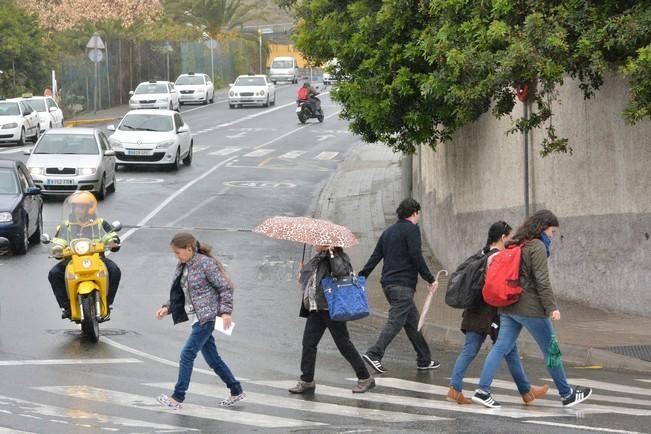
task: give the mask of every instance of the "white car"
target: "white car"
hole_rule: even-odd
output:
[[[165,81],[150,81],[140,83],[135,90],[128,93],[131,95],[129,102],[129,109],[149,109],[153,108],[160,109],[179,110],[180,104],[179,95],[173,83]]]
[[[181,114],[170,110],[131,110],[124,116],[117,127],[109,124],[108,129],[115,132],[109,137],[110,143],[116,154],[116,164],[121,165],[164,165],[174,170],[178,170],[182,161],[184,165],[191,165],[193,153],[193,141],[190,128],[183,120]]]
[[[0,100],[0,143],[5,142],[15,142],[22,146],[26,144],[27,137],[35,143],[38,139],[40,132],[39,120],[38,113],[28,104],[20,99],[11,99],[7,100]]]
[[[229,99],[229,107],[232,108],[244,105],[261,105],[265,108],[276,103],[276,86],[268,80],[267,76],[263,75],[240,75],[233,84],[230,84]]]
[[[197,73],[189,72],[191,73],[179,75],[175,82],[175,87],[179,94],[180,105],[191,102],[201,102],[202,104],[213,103],[214,101],[214,85],[207,74]]]
[[[30,97],[23,97],[22,100],[27,102],[32,108],[38,112],[40,127],[41,132],[51,128],[62,128],[64,123],[64,117],[63,112],[53,98],[48,96],[32,96]]]

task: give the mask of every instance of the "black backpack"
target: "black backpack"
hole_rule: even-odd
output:
[[[482,302],[482,288],[484,284],[486,267],[489,255],[485,254],[482,248],[482,250],[466,259],[450,276],[446,292],[445,299],[446,304],[451,307],[460,309],[475,308],[480,306]]]

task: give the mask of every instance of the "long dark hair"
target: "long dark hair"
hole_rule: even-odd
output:
[[[500,240],[502,236],[507,236],[512,232],[512,228],[509,224],[504,221],[497,221],[490,226],[486,243],[484,250],[485,254],[490,250],[490,246]]]
[[[544,209],[538,211],[528,218],[517,230],[513,238],[506,243],[507,246],[515,244],[521,244],[522,242],[541,237],[541,233],[548,228],[553,226],[558,228],[559,224],[559,219],[549,210]]]
[[[190,232],[178,232],[171,240],[170,244],[177,249],[181,249],[190,247],[195,254],[198,253],[212,258],[216,264],[218,269],[227,281],[230,287],[234,289],[233,283],[228,272],[225,269],[223,265],[212,253],[212,245],[198,241]]]

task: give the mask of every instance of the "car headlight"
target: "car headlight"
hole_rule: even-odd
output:
[[[0,223],[10,223],[13,221],[12,214],[8,212],[0,212]]]
[[[80,240],[76,240],[71,243],[71,247],[74,252],[79,255],[83,255],[87,254],[90,250],[91,245],[91,241],[88,239],[78,239]]]
[[[265,94],[265,92],[266,91],[263,90],[259,91],[259,95],[262,96],[266,95]]]
[[[175,144],[175,141],[173,140],[167,140],[169,141],[162,142],[155,147],[158,149],[163,148],[167,148]]]
[[[45,173],[45,168],[39,167],[29,167],[30,175],[34,176],[37,175],[44,175]]]
[[[112,148],[117,149],[122,149],[122,143],[118,140],[109,138],[109,142]]]
[[[235,94],[232,90],[231,92],[230,90],[229,95],[231,97],[235,96]]]
[[[7,123],[9,124],[4,124],[2,127],[2,129],[11,129],[19,127],[17,123]]]
[[[95,168],[79,168],[79,174],[83,176],[93,175],[96,173],[97,169]]]

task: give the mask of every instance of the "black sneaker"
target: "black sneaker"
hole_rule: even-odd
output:
[[[423,365],[417,365],[417,369],[420,370],[427,370],[436,369],[440,367],[440,363],[441,362],[432,360],[432,361],[429,362],[429,364]]]
[[[383,366],[379,360],[375,360],[366,354],[363,354],[362,357],[376,372],[380,373],[384,373],[387,371],[386,370]]]
[[[570,407],[588,399],[592,393],[592,389],[587,387],[577,386],[573,389],[572,393],[568,398],[562,399],[562,403],[563,407]]]
[[[482,391],[477,390],[472,398],[473,402],[481,404],[489,408],[497,408],[501,406],[500,404],[493,399],[490,393],[486,393]]]

